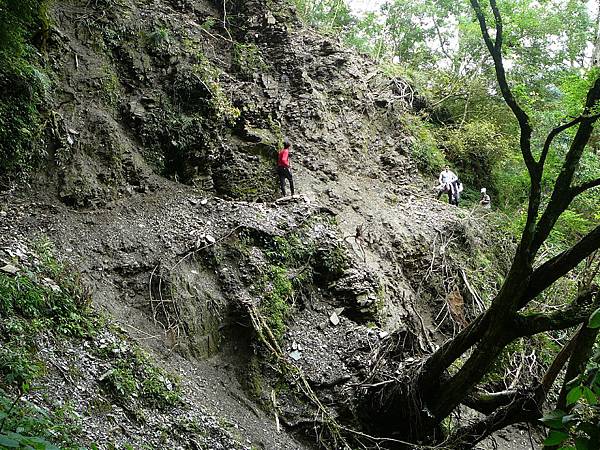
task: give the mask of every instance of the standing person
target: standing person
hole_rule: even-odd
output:
[[[458,180],[458,178],[455,173],[450,170],[449,166],[445,166],[444,170],[440,173],[439,178],[439,184],[437,198],[439,199],[443,193],[448,193],[449,203],[453,203],[453,183]]]
[[[462,193],[464,189],[464,187],[461,181],[457,178],[453,183],[451,183],[453,198],[453,204],[458,207],[460,199]]]
[[[480,202],[479,202],[482,207],[486,209],[491,209],[491,201],[490,197],[486,192],[486,188],[484,187],[482,188],[481,189],[481,195]]]
[[[278,153],[278,161],[277,170],[279,178],[281,191],[283,196],[286,197],[285,183],[285,179],[289,180],[291,195],[294,196],[294,187],[291,169],[289,159],[289,151],[291,146],[290,142],[286,140],[284,143],[284,147]]]

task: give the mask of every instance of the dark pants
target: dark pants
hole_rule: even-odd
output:
[[[293,181],[292,174],[290,169],[286,167],[278,167],[277,170],[279,177],[281,191],[283,196],[286,196],[285,183],[285,179],[289,180],[291,195],[294,195],[294,186]]]

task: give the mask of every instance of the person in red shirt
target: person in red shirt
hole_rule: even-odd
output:
[[[294,187],[290,164],[289,159],[289,150],[291,146],[290,142],[286,140],[284,143],[284,147],[278,153],[278,157],[277,172],[278,172],[281,190],[284,197],[286,196],[285,183],[285,179],[289,180],[291,195],[294,196]]]

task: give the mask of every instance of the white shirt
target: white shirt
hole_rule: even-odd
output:
[[[440,184],[444,185],[452,183],[458,179],[458,177],[450,170],[445,170],[440,173],[439,180]]]

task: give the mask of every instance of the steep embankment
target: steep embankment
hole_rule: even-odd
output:
[[[157,417],[147,404],[131,411],[109,399],[101,409],[85,405],[108,394],[102,380],[118,366],[113,360],[87,365],[87,346],[78,342],[70,359],[44,344],[47,374],[37,384],[76,399],[72,407],[81,418],[81,442],[168,448],[229,448],[236,436],[240,446],[264,448],[302,448],[314,445],[315,429],[331,429],[331,418],[360,429],[362,417],[355,413],[356,400],[380,362],[376,357],[379,345],[395,345],[408,364],[462,324],[483,305],[465,280],[482,265],[496,248],[479,214],[435,202],[417,170],[414,155],[419,142],[408,130],[419,100],[407,83],[383,76],[374,64],[331,39],[302,28],[284,2],[241,1],[224,5],[203,1],[55,1],[50,13],[53,25],[48,39],[48,70],[54,82],[50,96],[47,169],[36,180],[35,189],[2,196],[2,258],[25,270],[26,261],[16,249],[45,235],[55,244],[57,257],[74,265],[91,291],[92,303],[119,324],[128,336],[153,353],[162,367],[178,375],[183,402]],[[293,142],[294,175],[300,198],[272,204],[277,195],[273,154],[284,135]],[[210,415],[225,419],[218,434],[180,424],[182,413],[219,428]],[[61,375],[63,370],[84,364],[83,385]],[[273,410],[284,428],[303,439],[304,445],[277,431]],[[50,409],[55,408],[47,396],[30,394],[27,398]],[[315,393],[329,412],[316,411]],[[101,347],[101,334],[86,344]],[[262,319],[274,336],[261,328]],[[198,440],[207,433],[214,441]]]

